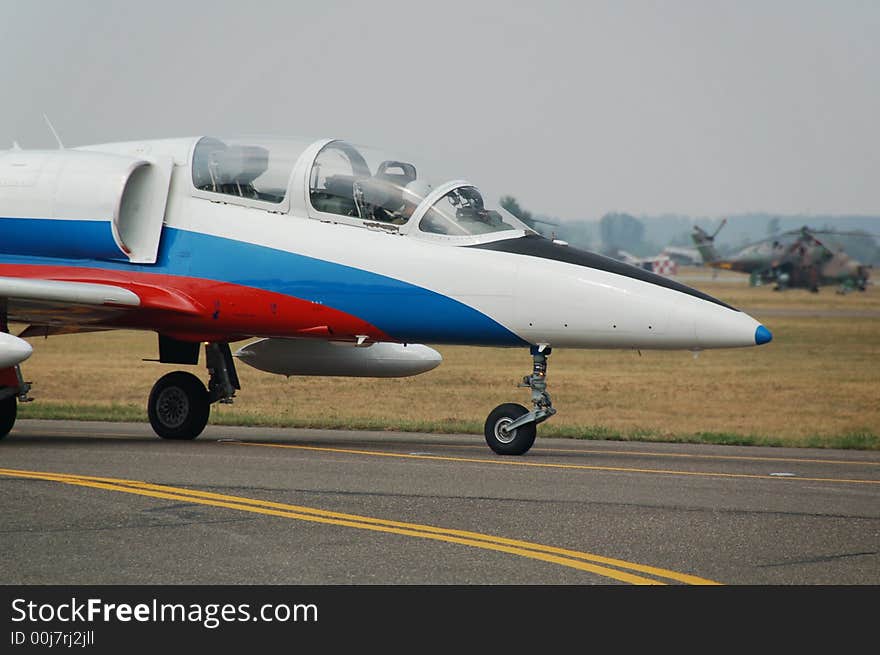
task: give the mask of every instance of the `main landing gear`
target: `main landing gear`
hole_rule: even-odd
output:
[[[27,395],[31,388],[31,383],[23,381],[20,365],[0,371],[0,440],[8,435],[14,426],[17,416],[17,406],[19,402],[28,402],[34,399]]]
[[[169,373],[158,380],[151,390],[147,406],[150,423],[157,435],[165,439],[190,440],[199,436],[207,424],[210,413],[210,405],[215,402],[232,403],[236,391],[241,389],[228,343],[207,343],[205,348],[209,380],[207,389],[198,377],[188,372],[180,371]]]
[[[17,415],[17,402],[14,394],[0,400],[0,439],[6,436],[11,430],[14,425]]]
[[[488,415],[484,428],[486,442],[493,451],[501,455],[522,455],[530,449],[536,437],[536,426],[556,413],[546,389],[547,360],[552,348],[542,345],[530,347],[533,360],[533,370],[530,375],[526,375],[518,386],[530,388],[533,406],[532,412],[522,405],[514,403],[506,403],[498,406]]]

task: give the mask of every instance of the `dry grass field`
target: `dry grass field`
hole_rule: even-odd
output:
[[[701,352],[696,358],[689,352],[555,350],[549,361],[548,386],[559,414],[539,428],[539,435],[576,437],[880,449],[880,290],[873,286],[863,293],[838,294],[829,286],[816,295],[800,289],[778,293],[767,287],[752,288],[729,275],[715,279],[704,268],[680,273],[683,281],[747,311],[767,325],[775,335],[772,344],[755,348]],[[243,387],[234,404],[213,406],[211,423],[426,430],[481,433],[485,415],[502,401],[528,404],[528,392],[515,386],[532,364],[526,350],[438,346],[445,362],[432,372],[405,379],[285,378],[257,371],[241,364],[238,368]],[[207,378],[204,368],[162,365],[141,360],[158,356],[153,333],[107,332],[30,340],[36,351],[24,367],[25,378],[34,382],[32,395],[37,401],[22,406],[21,417],[146,420],[145,400],[155,379],[177,367]]]

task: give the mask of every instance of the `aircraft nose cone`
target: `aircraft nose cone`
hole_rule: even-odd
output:
[[[773,339],[772,334],[764,325],[760,325],[756,328],[755,335],[755,341],[756,345],[761,345],[769,342]]]

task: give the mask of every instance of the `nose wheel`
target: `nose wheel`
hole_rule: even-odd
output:
[[[485,441],[493,451],[501,455],[521,455],[527,452],[532,446],[536,437],[536,426],[556,413],[546,388],[547,359],[552,349],[546,346],[532,346],[531,351],[533,362],[533,370],[530,375],[526,375],[518,386],[531,389],[533,408],[530,412],[526,407],[515,403],[506,403],[498,406],[488,415],[484,428]]]
[[[524,416],[529,414],[529,410],[520,404],[512,403],[505,403],[495,408],[489,415],[485,424],[485,435],[487,443],[494,452],[504,455],[520,455],[528,451],[533,444],[536,437],[536,425],[532,422],[511,429],[510,426]]]

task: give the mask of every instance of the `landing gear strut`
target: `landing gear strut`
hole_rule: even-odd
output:
[[[522,455],[530,449],[536,437],[536,426],[556,413],[546,388],[547,359],[551,352],[550,347],[543,345],[530,347],[533,360],[533,370],[530,375],[526,375],[518,386],[530,388],[533,406],[532,412],[520,404],[506,403],[498,406],[488,415],[484,428],[486,442],[493,451],[502,455]]]
[[[211,404],[215,402],[232,403],[235,393],[240,387],[229,345],[225,343],[210,343],[205,346],[209,379],[208,388],[194,375],[183,371],[175,371],[160,378],[151,390],[148,402],[148,413],[151,425],[158,436],[166,439],[191,440],[199,436],[208,422]]]

